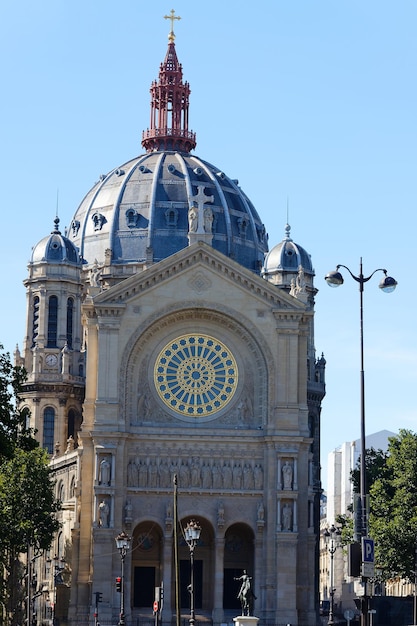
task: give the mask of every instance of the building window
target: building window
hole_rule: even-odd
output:
[[[68,298],[67,303],[67,320],[66,339],[68,347],[72,348],[73,338],[73,321],[74,301],[72,298]]]
[[[54,452],[54,429],[55,415],[55,411],[52,407],[48,407],[44,409],[43,420],[43,446],[51,456]]]
[[[176,227],[178,222],[178,210],[174,208],[170,208],[165,211],[166,226],[170,227]]]
[[[48,309],[48,328],[47,343],[47,347],[57,347],[57,337],[58,315],[58,300],[57,296],[50,296],[49,300]]]
[[[39,332],[39,311],[40,301],[38,296],[35,296],[33,300],[33,306],[32,329],[32,346],[33,348],[36,344]]]

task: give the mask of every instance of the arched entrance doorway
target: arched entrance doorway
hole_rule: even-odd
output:
[[[212,527],[206,520],[195,517],[201,527],[200,538],[194,551],[194,604],[196,613],[207,614],[211,614],[213,609],[214,595],[214,535]],[[190,562],[190,551],[185,539],[183,530],[191,518],[187,517],[181,520],[178,540],[179,546],[179,579],[180,601],[182,613],[187,613],[190,609],[190,595],[189,588],[191,575]],[[175,586],[175,573],[173,573],[173,583]],[[174,598],[174,588],[171,596]]]
[[[163,536],[160,528],[155,522],[145,521],[138,525],[135,529],[132,539],[131,555],[132,561],[132,608],[137,609],[145,609],[147,612],[152,611],[152,607],[155,596],[155,587],[160,586],[162,577],[162,542]]]
[[[235,524],[228,528],[225,535],[224,558],[224,574],[223,607],[226,610],[237,610],[241,608],[240,602],[237,596],[240,588],[240,583],[234,579],[242,575],[243,570],[246,570],[249,576],[253,576],[254,570],[254,535],[252,530],[245,524]]]

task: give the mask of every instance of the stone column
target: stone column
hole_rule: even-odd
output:
[[[225,541],[224,536],[216,536],[215,541],[214,587],[214,596],[213,621],[215,622],[221,623],[224,617],[223,604],[224,571],[223,567],[224,559],[224,549]]]

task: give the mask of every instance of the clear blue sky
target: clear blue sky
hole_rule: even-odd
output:
[[[25,291],[22,284],[32,246],[52,229],[59,189],[59,213],[62,227],[69,224],[77,206],[100,175],[141,153],[140,138],[149,121],[149,87],[166,52],[169,21],[162,19],[173,7],[182,18],[175,26],[177,52],[191,87],[191,128],[197,132],[197,154],[240,181],[265,223],[271,247],[284,237],[288,201],[292,238],[310,252],[316,272],[316,354],[324,352],[327,362],[327,393],[322,412],[322,445],[324,470],[328,452],[343,442],[359,438],[359,293],[356,283],[346,275],[345,285],[337,290],[329,289],[322,277],[338,263],[346,264],[357,274],[362,255],[365,275],[382,266],[400,282],[396,292],[388,296],[378,290],[378,274],[365,287],[366,428],[369,434],[382,429],[417,428],[415,391],[417,387],[416,278],[417,114],[417,3],[413,0],[262,0],[246,5],[235,0],[213,0],[209,3],[130,0],[124,2],[44,0],[40,3],[25,1],[3,3],[0,30],[2,96],[0,102],[0,169],[2,177],[1,243],[2,295],[0,340],[9,351],[22,342],[25,330]]]

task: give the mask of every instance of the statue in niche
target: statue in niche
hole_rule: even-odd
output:
[[[239,462],[233,467],[233,488],[236,489],[241,489],[242,485],[242,468]]]
[[[290,464],[288,460],[286,460],[282,468],[283,484],[284,490],[291,490],[292,488],[293,469],[291,464]]]
[[[224,488],[228,489],[232,488],[232,469],[229,463],[225,463],[223,467],[223,482]]]
[[[247,463],[246,463],[243,469],[243,487],[246,489],[253,489],[254,487],[253,471],[251,466]]]
[[[263,471],[262,467],[258,464],[255,464],[254,471],[254,481],[255,489],[259,489],[258,490],[263,488]]]
[[[190,206],[188,213],[189,231],[190,232],[197,232],[198,224],[198,208],[194,206]]]
[[[144,419],[149,419],[152,413],[151,408],[151,402],[150,397],[148,393],[140,393],[138,397],[138,416]]]
[[[222,475],[221,471],[217,462],[213,464],[212,469],[213,488],[218,489],[222,488]]]
[[[132,519],[132,506],[131,501],[129,498],[126,502],[125,509],[125,522],[130,522]]]
[[[191,469],[191,486],[196,487],[200,486],[200,467],[199,460],[195,457],[194,457],[192,462]]]
[[[148,472],[146,461],[140,461],[136,463],[138,466],[138,486],[141,487],[145,487],[147,486],[147,482]]]
[[[159,469],[159,483],[161,487],[168,487],[169,485],[169,469],[166,461],[165,460],[160,464]]]
[[[190,471],[187,463],[183,460],[180,466],[179,472],[180,484],[181,487],[188,487],[190,484]]]
[[[135,462],[131,459],[128,464],[127,471],[127,483],[128,487],[136,487],[137,485],[137,468]]]
[[[238,414],[238,418],[239,422],[246,422],[250,417],[250,404],[248,399],[246,395],[239,403],[237,407]]]
[[[99,478],[99,483],[103,485],[110,485],[111,479],[111,466],[109,461],[106,456],[100,463]]]
[[[289,503],[285,503],[282,513],[282,522],[283,530],[286,531],[290,531],[292,527],[292,507]]]
[[[264,521],[264,505],[262,501],[261,501],[258,506],[257,513],[257,521],[260,522]]]
[[[208,489],[210,489],[212,484],[212,474],[211,469],[208,463],[204,463],[201,469],[202,479],[202,484],[203,488]]]
[[[154,488],[158,486],[158,468],[154,459],[149,463],[148,470],[148,487],[150,487]]]
[[[104,528],[108,528],[109,524],[109,515],[110,511],[109,506],[107,500],[103,499],[100,503],[98,509],[99,507],[99,526]]]
[[[177,481],[177,472],[178,470],[176,462],[173,459],[170,464],[170,473],[171,483],[174,484],[174,478],[176,483]]]

